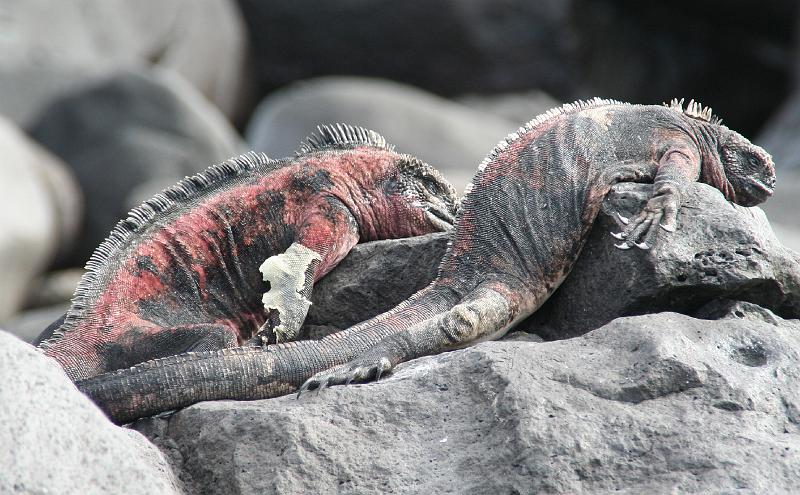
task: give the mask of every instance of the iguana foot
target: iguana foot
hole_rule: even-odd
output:
[[[293,243],[284,253],[269,257],[260,267],[264,280],[270,283],[270,290],[264,293],[262,300],[265,310],[270,316],[250,342],[281,342],[293,340],[297,335],[311,304],[309,298],[313,282],[313,268],[321,258],[318,253],[298,243]]]
[[[347,385],[354,381],[359,382],[377,380],[382,376],[391,370],[393,366],[389,358],[383,357],[384,358],[357,359],[342,365],[336,366],[322,372],[316,374],[307,380],[298,390],[297,397],[306,391],[316,389],[321,390],[332,385]]]
[[[614,245],[620,249],[627,250],[633,246],[645,250],[653,248],[659,227],[667,232],[675,232],[677,223],[677,214],[680,201],[678,194],[667,192],[655,196],[650,199],[644,209],[634,218],[630,220],[618,214],[619,220],[624,226],[621,233],[610,233],[613,237],[624,242]]]

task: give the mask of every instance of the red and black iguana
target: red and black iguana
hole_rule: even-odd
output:
[[[457,193],[434,168],[411,156],[397,153],[379,134],[356,126],[320,126],[320,136],[311,136],[295,157],[275,161],[254,153],[239,156],[182,181],[129,212],[93,254],[67,313],[44,332],[53,334],[38,347],[61,364],[70,378],[77,381],[155,358],[191,351],[215,350],[270,338],[270,342],[294,339],[307,313],[312,285],[334,267],[358,241],[415,236],[451,228],[456,209]]]
[[[377,378],[403,361],[498,337],[540,307],[566,277],[579,254],[607,192],[613,184],[626,181],[654,182],[653,194],[646,207],[617,234],[622,250],[634,246],[645,249],[652,245],[659,230],[675,232],[682,192],[688,183],[699,180],[718,188],[728,200],[747,206],[758,204],[772,195],[775,178],[771,156],[711,116],[711,111],[692,101],[685,109],[680,101],[666,106],[645,106],[595,99],[565,105],[539,116],[499,143],[482,163],[460,208],[450,244],[440,266],[438,276],[431,284],[395,308],[372,319],[318,341],[309,341],[172,356],[80,382],[78,386],[118,423],[206,400],[267,398],[296,391]]]

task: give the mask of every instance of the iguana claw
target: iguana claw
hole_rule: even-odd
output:
[[[632,247],[626,242],[624,242],[620,244],[615,244],[614,246],[619,249],[626,250],[630,249]]]
[[[336,366],[322,372],[316,374],[310,378],[298,389],[297,399],[306,391],[316,389],[321,390],[332,385],[348,385],[354,381],[359,382],[373,380],[377,380],[388,371],[394,367],[388,358],[381,358],[376,360],[355,360],[343,365]]]
[[[625,236],[621,233],[610,232],[610,235],[616,239],[621,240],[625,240]]]
[[[617,212],[616,214],[618,218],[624,225],[628,225],[630,221],[629,218],[622,216],[621,214]]]

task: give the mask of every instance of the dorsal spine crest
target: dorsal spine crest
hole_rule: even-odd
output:
[[[685,100],[682,97],[679,101],[677,98],[673,98],[669,103],[664,103],[664,105],[681,113],[689,117],[716,125],[721,125],[723,120],[714,115],[711,107],[705,106],[691,98],[685,108],[683,105]]]
[[[376,132],[359,126],[338,123],[330,125],[321,125],[317,127],[318,132],[307,137],[295,154],[300,155],[326,149],[347,149],[361,145],[371,146],[390,151],[394,151],[394,146],[389,144],[383,136]]]
[[[121,250],[126,249],[137,233],[174,208],[187,203],[200,194],[241,174],[259,166],[279,163],[270,159],[264,154],[251,151],[212,166],[197,174],[185,178],[129,211],[127,217],[117,223],[108,236],[92,253],[85,266],[86,271],[77,286],[64,321],[60,328],[38,346],[40,350],[44,351],[75,327],[91,303],[92,291],[100,281],[101,272],[109,262],[119,259]]]

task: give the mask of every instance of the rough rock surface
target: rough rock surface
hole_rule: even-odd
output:
[[[77,2],[34,0],[21,2],[0,0],[0,53],[5,54],[0,61],[0,112],[21,125],[28,125],[39,110],[52,99],[68,93],[88,80],[121,68],[152,64],[176,70],[213,101],[228,115],[235,115],[244,101],[247,37],[239,11],[234,0],[142,0],[135,2],[124,0],[84,0]]]
[[[392,308],[432,281],[436,276],[439,262],[444,254],[449,237],[449,233],[435,233],[427,236],[372,242],[357,245],[340,264],[317,284],[312,295],[312,303],[304,324],[317,326],[324,325],[343,329],[370,318]]]
[[[77,232],[77,220],[81,214],[81,196],[73,179],[62,162],[31,140],[12,123],[0,117],[0,147],[3,151],[0,167],[0,321],[4,320],[20,308],[26,298],[30,284],[49,264],[61,249],[70,246]]]
[[[177,74],[164,70],[143,70],[137,71],[122,71],[83,90],[57,100],[43,111],[30,132],[36,139],[68,163],[74,172],[86,197],[86,214],[83,235],[75,253],[74,262],[82,264],[91,252],[105,237],[116,222],[126,214],[131,205],[128,197],[135,191],[138,200],[159,192],[161,187],[226,159],[242,150],[242,144],[235,131],[218,110]],[[153,184],[154,189],[147,191],[141,189],[142,184]]]
[[[800,255],[784,247],[773,234],[765,215],[760,208],[745,208],[727,202],[720,192],[710,186],[697,183],[690,187],[679,215],[679,228],[673,235],[661,234],[661,241],[650,252],[633,249],[624,252],[614,247],[617,242],[608,233],[621,230],[614,218],[615,211],[630,218],[645,205],[652,186],[643,184],[621,184],[616,186],[605,200],[602,212],[574,269],[553,297],[533,316],[521,324],[520,328],[535,332],[549,339],[570,337],[582,334],[621,316],[669,310],[690,313],[711,300],[722,297],[751,301],[769,308],[786,317],[800,318]]]
[[[582,337],[554,342],[492,342],[403,364],[389,377],[373,384],[331,388],[302,396],[250,402],[221,401],[201,403],[178,412],[170,419],[143,419],[134,426],[166,451],[191,492],[218,493],[611,493],[789,493],[800,484],[800,323],[753,312],[748,319],[735,316],[711,322],[673,313],[621,318]]]
[[[27,493],[79,494],[94,493],[159,494],[180,493],[180,487],[163,455],[137,432],[113,426],[93,404],[75,388],[56,363],[7,333],[0,331],[0,441],[0,493]]]
[[[299,142],[316,130],[316,125],[340,122],[363,126],[380,132],[398,151],[414,155],[436,167],[459,189],[463,189],[488,151],[512,130],[536,115],[532,115],[518,122],[473,109],[406,85],[381,80],[351,77],[326,77],[297,83],[270,95],[260,104],[251,120],[246,133],[248,142],[255,150],[262,151],[273,157],[287,156],[297,149]]]

